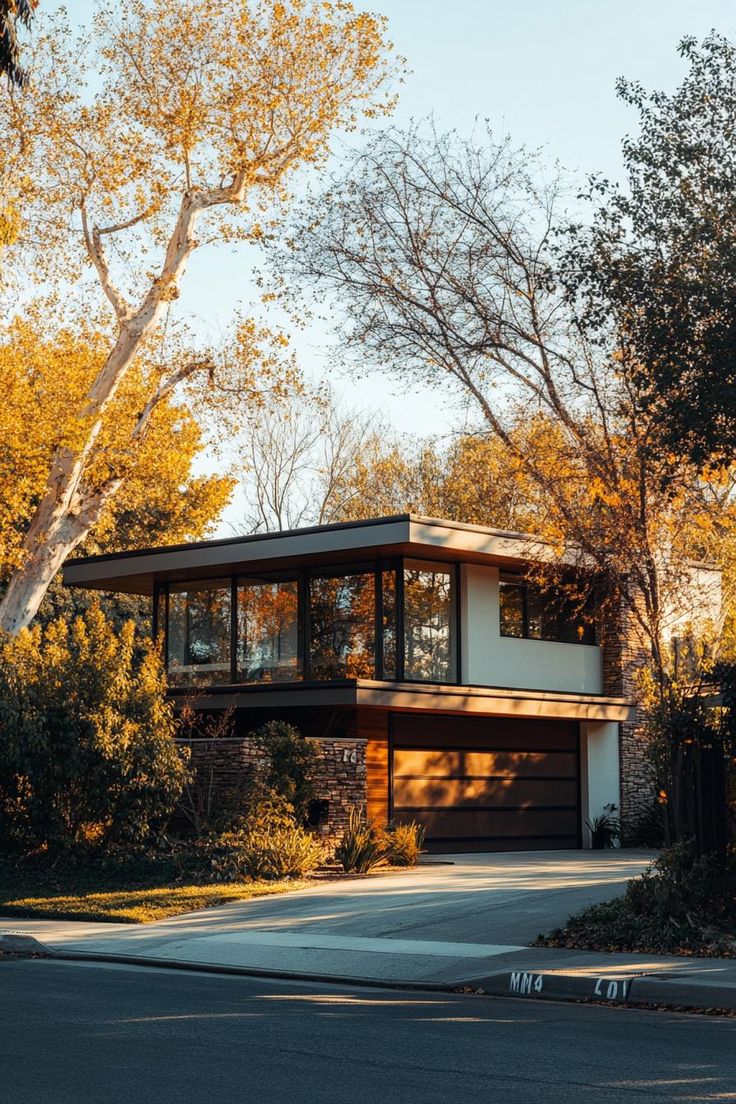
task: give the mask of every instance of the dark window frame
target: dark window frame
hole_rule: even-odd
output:
[[[501,571],[499,575],[499,631],[502,639],[527,640],[537,642],[553,644],[569,644],[575,646],[597,646],[597,632],[594,618],[586,624],[585,631],[582,639],[572,640],[562,640],[557,637],[533,636],[529,634],[529,595],[531,583],[521,575]],[[502,588],[504,584],[518,588],[521,593],[522,601],[522,636],[503,632],[502,622],[501,599]],[[544,615],[544,597],[541,591],[538,596],[542,603],[542,618]]]
[[[400,666],[397,661],[398,681],[416,685],[432,685],[455,686],[462,685],[461,624],[461,564],[415,556],[406,556],[401,558],[398,574],[400,579],[401,595],[398,603],[401,614],[401,653]],[[406,676],[405,655],[406,628],[405,575],[408,563],[436,565],[437,569],[445,571],[450,577],[453,590],[453,600],[454,606],[450,619],[450,653],[454,675],[450,680],[439,682],[427,679],[411,678]],[[415,567],[407,570],[417,570]]]
[[[315,579],[342,579],[351,576],[373,576],[373,630],[374,634],[373,649],[373,678],[376,679],[377,667],[377,649],[382,646],[382,625],[380,643],[376,631],[376,614],[379,572],[375,562],[367,564],[356,564],[343,569],[330,566],[323,569],[318,566],[306,570],[303,587],[306,594],[306,600],[311,629],[312,614],[311,591],[311,582]],[[307,661],[311,660],[312,645],[311,632],[307,632],[305,641],[306,657]],[[319,679],[316,681],[345,681],[338,677],[334,679]]]
[[[298,598],[297,649],[300,671],[293,683],[313,683],[310,661],[311,614],[310,603],[310,582],[312,578],[333,578],[350,575],[372,574],[374,579],[374,676],[375,681],[404,682],[426,686],[430,681],[405,677],[405,563],[417,561],[415,556],[394,556],[347,564],[319,565],[282,571],[249,572],[240,567],[220,577],[224,588],[229,582],[231,603],[230,646],[230,683],[210,683],[210,687],[250,685],[239,681],[238,666],[238,589],[247,579],[257,583],[296,581]],[[454,665],[453,679],[438,685],[461,685],[462,656],[461,649],[461,563],[419,558],[424,562],[450,573],[454,594],[454,610],[450,628],[454,638],[451,642]],[[189,585],[195,588],[200,579],[156,581],[153,590],[153,630],[156,641],[162,638],[164,662],[168,670],[170,609],[169,596],[171,587]],[[394,626],[395,675],[386,677],[384,666],[384,574],[390,572],[394,574]],[[163,598],[163,625],[158,615],[160,598]],[[322,680],[340,682],[344,679]]]
[[[229,589],[230,607],[230,625],[228,637],[230,679],[232,683],[236,668],[237,660],[234,651],[235,639],[233,622],[236,614],[234,606],[236,592],[234,576],[208,576],[202,578],[164,582],[154,582],[153,593],[153,603],[152,626],[154,642],[158,643],[160,629],[158,613],[160,599],[163,598],[164,614],[162,649],[162,655],[165,671],[169,672],[170,621],[171,617],[170,604],[171,586],[195,590],[200,583],[222,582],[222,590]],[[195,683],[191,683],[192,688],[202,689]],[[214,682],[206,685],[224,685],[221,683]]]

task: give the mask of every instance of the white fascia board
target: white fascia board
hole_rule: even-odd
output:
[[[579,561],[573,550],[558,555],[550,544],[530,534],[508,532],[463,524],[445,522],[440,520],[412,517],[410,523],[411,543],[438,550],[445,549],[454,553],[468,553],[487,556],[492,560],[514,560],[527,563],[561,562],[573,566]]]
[[[370,552],[388,546],[407,543],[409,536],[409,519],[395,519],[377,524],[348,526],[329,530],[282,533],[234,542],[212,543],[174,549],[163,548],[137,555],[105,558],[98,561],[70,562],[64,567],[64,580],[66,584],[81,585],[103,579],[111,579],[162,572],[197,571],[242,565],[245,569],[249,563],[261,563],[305,556],[363,550]]]

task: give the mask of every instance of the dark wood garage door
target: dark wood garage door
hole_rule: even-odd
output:
[[[579,726],[574,722],[541,721],[410,714],[394,714],[391,719],[392,777],[392,815],[395,820],[416,819],[425,825],[431,850],[509,850],[580,847],[579,802]]]

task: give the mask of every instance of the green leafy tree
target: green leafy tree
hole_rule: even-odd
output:
[[[622,142],[626,179],[622,186],[595,179],[589,197],[596,207],[592,226],[573,226],[566,261],[566,283],[581,312],[586,328],[617,344],[639,402],[659,428],[660,443],[678,452],[685,450],[700,464],[732,457],[736,441],[736,155],[736,45],[714,31],[700,43],[691,37],[682,40],[678,50],[690,68],[674,93],[647,92],[638,82],[619,80],[618,96],[639,114],[639,134]]]
[[[163,671],[155,651],[137,648],[133,622],[116,631],[98,607],[94,607],[69,625],[64,619],[5,638],[0,646],[0,832],[7,840],[27,849],[105,851],[142,844],[161,831],[180,796],[188,771],[176,745],[173,709],[166,700]]]
[[[310,802],[314,797],[314,788],[311,780],[319,752],[317,742],[302,737],[295,726],[279,721],[269,721],[249,735],[263,756],[263,766],[254,781],[254,792],[251,805],[274,800],[288,803],[298,820],[306,818]]]

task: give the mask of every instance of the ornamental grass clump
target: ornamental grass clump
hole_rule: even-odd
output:
[[[391,865],[402,867],[411,867],[416,866],[423,847],[425,832],[424,827],[417,822],[409,822],[390,826],[386,833],[387,851],[388,860]]]
[[[363,812],[356,807],[352,807],[349,812],[348,825],[340,843],[335,850],[335,858],[346,873],[365,874],[388,865],[386,837],[368,820]]]

